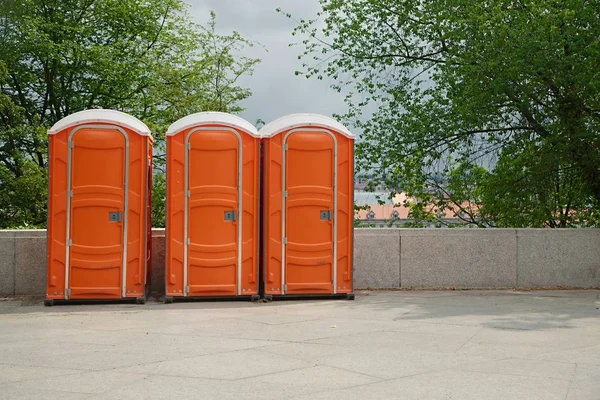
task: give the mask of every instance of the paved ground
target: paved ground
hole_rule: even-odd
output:
[[[58,306],[51,308],[14,301],[0,301],[0,399],[292,399],[305,400],[336,399],[545,399],[600,399],[600,291],[527,292],[465,291],[461,292],[374,292],[360,294],[355,301],[276,302],[268,304],[236,303],[203,303],[84,306]]]

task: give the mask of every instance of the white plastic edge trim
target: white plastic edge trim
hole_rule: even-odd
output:
[[[71,127],[83,124],[96,123],[106,123],[124,127],[130,129],[143,136],[151,136],[150,129],[141,121],[129,114],[114,110],[104,109],[91,109],[80,111],[63,118],[54,124],[48,131],[48,135],[52,135]]]
[[[303,113],[299,114],[290,114],[277,119],[269,123],[260,129],[259,133],[261,137],[272,137],[284,131],[300,127],[313,127],[328,128],[338,132],[351,139],[355,139],[355,135],[348,130],[344,125],[333,119],[319,114]]]
[[[173,136],[186,129],[203,125],[207,125],[211,124],[222,125],[235,128],[243,131],[255,137],[259,137],[258,131],[252,124],[241,117],[226,113],[220,112],[199,112],[182,118],[170,125],[166,133],[167,136]]]

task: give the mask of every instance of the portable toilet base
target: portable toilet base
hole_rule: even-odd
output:
[[[290,301],[293,300],[355,300],[355,293],[348,293],[346,294],[327,294],[319,295],[321,294],[291,295],[263,295],[263,299],[267,302],[282,300]]]
[[[129,303],[141,305],[145,304],[150,293],[149,290],[146,290],[143,296],[133,298],[111,299],[95,299],[66,300],[62,300],[50,299],[46,298],[43,300],[44,306],[50,307],[56,305],[83,305],[106,304],[120,304]]]
[[[164,296],[164,304],[171,304],[175,302],[220,302],[243,301],[249,301],[256,302],[262,299],[258,293],[254,295],[226,296],[188,296],[184,297],[178,296]]]

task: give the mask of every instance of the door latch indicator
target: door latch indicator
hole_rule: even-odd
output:
[[[109,212],[109,221],[112,222],[121,222],[122,220],[122,212]]]
[[[237,214],[236,211],[225,211],[224,216],[224,220],[227,221],[236,221]]]
[[[325,221],[331,221],[332,219],[332,215],[331,210],[321,210],[320,213],[320,220]]]

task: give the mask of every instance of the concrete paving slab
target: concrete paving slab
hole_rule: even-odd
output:
[[[89,399],[91,395],[83,393],[67,392],[63,392],[52,390],[47,390],[39,389],[34,386],[20,387],[14,387],[4,388],[0,385],[0,400],[13,400],[17,399],[38,400],[84,400]]]
[[[597,335],[592,335],[583,329],[564,328],[560,329],[540,330],[496,329],[486,327],[479,332],[476,338],[478,342],[485,343],[498,343],[506,345],[527,345],[550,349],[567,349],[578,348],[597,344],[599,339]]]
[[[173,322],[168,324],[154,324],[151,326],[146,326],[132,329],[133,332],[179,335],[211,336],[216,337],[226,337],[244,339],[262,339],[261,334],[257,331],[260,329],[266,329],[261,323],[244,319],[241,312],[238,318],[234,317],[218,318],[208,321],[200,321],[192,322],[182,319],[177,323]]]
[[[480,362],[487,359],[476,355],[467,356],[431,351],[425,351],[409,348],[395,349],[386,348],[376,349],[372,348],[360,353],[339,354],[319,359],[320,363],[385,379],[392,379],[448,369],[464,364]]]
[[[435,334],[406,332],[394,330],[349,335],[315,340],[311,343],[344,345],[348,347],[371,351],[382,349],[392,351],[407,351],[411,350],[426,351],[440,353],[454,353],[470,340],[474,333],[461,331],[458,328],[456,332],[437,335]]]
[[[539,360],[544,360],[564,362],[585,363],[585,364],[600,365],[600,344],[593,346],[586,346],[578,348],[565,350],[555,350],[540,354],[534,354],[531,358]]]
[[[274,302],[269,305],[269,311],[275,315],[284,315],[307,318],[311,319],[331,317],[342,318],[346,316],[355,320],[389,321],[408,312],[416,310],[419,306],[404,301],[404,297],[396,295],[408,293],[406,292],[388,292],[391,296],[391,302],[390,299],[385,300],[380,296],[369,294],[365,295],[359,294],[361,300],[360,305],[357,301],[351,302],[340,301],[330,302]]]
[[[463,305],[447,305],[432,307],[424,306],[419,310],[404,317],[405,320],[420,321],[434,319],[444,324],[478,326],[483,326],[498,329],[523,330],[545,330],[557,328],[568,328],[579,322],[577,318],[584,319],[589,318],[591,310],[587,313],[578,313],[574,315],[558,310],[554,311],[550,310],[542,312],[530,309],[524,309],[518,304],[512,307],[494,308],[488,304],[483,306]]]
[[[597,379],[577,380],[574,381],[569,388],[568,394],[565,400],[598,400],[600,397],[600,379],[596,378]]]
[[[43,325],[37,327],[34,323],[27,327],[27,324],[16,324],[10,323],[11,328],[10,330],[6,329],[6,330],[1,329],[5,323],[7,327],[9,322],[3,322],[0,318],[0,344],[5,344],[25,341],[47,339],[55,337],[64,338],[81,333],[81,329],[68,329],[58,328],[51,326]]]
[[[289,399],[301,394],[313,392],[317,389],[303,388],[298,394],[298,388],[286,386],[282,382],[274,384],[263,382],[257,382],[248,379],[237,381],[219,380],[187,377],[154,375],[147,378],[142,382],[112,390],[93,397],[94,400],[137,400],[141,399],[156,400],[189,399],[247,400],[266,399],[274,398],[281,399]]]
[[[447,335],[465,337],[470,337],[482,331],[482,327],[478,326],[447,324],[436,322],[423,322],[405,321],[404,316],[400,316],[394,319],[397,327],[393,331],[398,332],[418,334],[419,333],[433,335]]]
[[[522,345],[499,343],[492,343],[471,341],[463,346],[457,353],[466,356],[478,356],[485,357],[489,359],[524,358],[528,358],[534,355],[541,353],[556,350],[551,347],[536,346],[526,344]]]
[[[311,362],[299,360],[251,349],[204,356],[188,357],[136,366],[125,369],[121,371],[155,375],[192,377],[225,380],[233,380],[275,373],[282,371],[306,368],[312,366]]]
[[[33,381],[11,383],[3,385],[1,388],[5,390],[17,389],[27,390],[32,384],[39,390],[48,391],[71,392],[87,394],[98,394],[141,381],[146,377],[144,375],[110,371],[92,371],[94,372],[75,373],[47,378],[37,379]]]
[[[339,368],[318,365],[313,367],[288,371],[255,377],[244,380],[236,383],[243,387],[248,385],[248,391],[252,387],[268,386],[270,392],[275,392],[282,396],[297,396],[302,394],[319,392],[325,390],[335,390],[353,386],[383,381],[382,379],[366,374],[353,372]]]
[[[456,369],[464,371],[471,371],[487,373],[495,373],[507,375],[513,375],[526,376],[540,378],[549,378],[567,380],[573,379],[575,375],[577,365],[573,363],[556,362],[548,361],[532,360],[517,358],[511,358],[495,361],[490,361],[479,363],[474,363],[457,366]]]
[[[542,378],[537,378],[450,370],[440,372],[419,374],[414,376],[384,382],[358,386],[352,388],[297,397],[296,400],[316,400],[335,399],[358,400],[386,400],[399,398],[408,400],[420,399],[503,400],[509,399],[530,400],[564,400],[570,381]]]
[[[272,313],[260,315],[252,315],[244,316],[243,319],[247,321],[255,322],[260,323],[266,325],[283,325],[291,323],[298,323],[314,321],[318,320],[320,318],[313,316],[305,316],[276,313],[270,312]]]
[[[150,348],[142,352],[132,352],[116,351],[109,345],[84,344],[55,342],[50,340],[36,340],[4,344],[0,344],[0,359],[3,363],[24,366],[38,366],[52,368],[63,368],[83,370],[87,371],[126,367],[151,362],[166,361],[168,357],[155,354]]]
[[[67,375],[79,372],[80,371],[74,369],[54,368],[31,366],[25,366],[6,364],[0,364],[0,384],[14,382],[22,382],[32,380],[38,380],[47,377],[53,377],[63,375]]]
[[[600,398],[600,365],[578,364],[576,370],[575,377],[569,389],[567,400],[573,400],[584,399],[595,400]]]
[[[305,360],[314,360],[338,354],[353,353],[361,351],[361,348],[350,348],[346,346],[328,344],[318,343],[305,343],[296,342],[290,343],[272,345],[261,348],[262,351]]]
[[[204,355],[254,348],[270,345],[272,342],[260,340],[234,339],[229,338],[205,337],[200,338],[192,335],[161,334],[137,332],[123,332],[89,331],[81,334],[56,338],[57,342],[76,344],[93,344],[110,346],[110,351],[128,353],[132,352],[141,353],[151,348],[153,355],[160,356],[166,359],[171,358],[177,355],[183,356]],[[198,346],[200,340],[202,345]]]
[[[136,331],[175,334],[189,334],[193,335],[245,339],[266,340],[283,342],[290,341],[301,341],[346,335],[356,333],[364,333],[393,328],[395,323],[387,321],[366,321],[350,319],[344,319],[334,316],[308,320],[300,322],[294,322],[278,324],[266,324],[256,321],[246,319],[243,313],[239,318],[231,318],[215,320],[210,323],[180,324],[165,326],[158,325],[150,328],[134,329]]]
[[[578,363],[576,368],[575,377],[577,379],[597,379],[600,384],[600,365],[594,365],[590,364]]]
[[[132,312],[123,312],[122,310],[111,315],[105,312],[91,313],[88,312],[84,313],[62,312],[32,313],[26,314],[26,318],[21,318],[17,325],[21,327],[43,331],[47,329],[52,330],[56,329],[63,330],[74,330],[78,332],[89,330],[114,331],[122,331],[129,330],[133,328],[141,328],[150,327],[156,325],[151,321],[133,318]],[[60,310],[62,307],[52,307]],[[138,308],[137,312],[141,311]]]
[[[0,399],[73,399],[171,399],[175,398],[236,399],[276,398],[281,399],[433,399],[599,399],[600,365],[600,290],[582,291],[435,291],[361,292],[355,301],[283,301],[257,305],[249,302],[122,305],[43,307],[39,301],[0,301]]]
[[[185,399],[208,399],[231,400],[239,399],[243,400],[256,398],[254,393],[240,392],[236,398],[236,393],[230,389],[230,382],[197,378],[182,377],[176,376],[166,376],[154,375],[132,384],[107,391],[101,394],[90,397],[94,400],[162,400]]]
[[[41,340],[36,340],[22,341],[10,343],[4,343],[0,344],[0,359],[3,363],[26,366],[34,366],[80,369],[66,362],[69,357],[94,358],[95,354],[110,350],[109,346],[103,346],[87,344],[78,344],[74,345],[62,343],[57,343],[52,341],[39,339]]]

